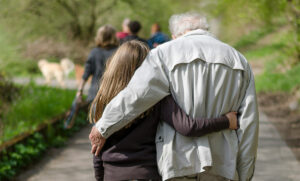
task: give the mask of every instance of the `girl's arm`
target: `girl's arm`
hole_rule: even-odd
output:
[[[95,53],[94,48],[90,53],[87,60],[86,60],[84,68],[84,72],[82,76],[82,78],[80,82],[79,86],[77,90],[76,97],[80,97],[80,101],[82,101],[82,97],[83,91],[85,84],[90,76],[90,75],[94,74],[95,64]]]
[[[84,72],[82,76],[82,79],[86,81],[88,80],[89,76],[94,74],[95,72],[95,61],[96,49],[93,49],[90,53],[85,63],[84,70]]]
[[[177,104],[171,96],[167,96],[167,97],[163,99],[160,103],[160,120],[167,122],[171,126],[178,132],[184,136],[197,137],[214,132],[230,128],[231,129],[237,129],[237,121],[235,113],[231,113],[231,116],[224,116],[217,118],[213,118],[209,119],[205,118],[196,118],[194,119],[186,114]]]

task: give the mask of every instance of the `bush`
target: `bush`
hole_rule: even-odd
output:
[[[0,72],[0,102],[8,103],[12,102],[14,98],[18,95],[19,91],[19,90],[20,89],[13,85],[13,83],[5,76],[4,72]]]
[[[3,72],[0,72],[0,137],[4,136],[3,135],[4,129],[4,125],[2,121],[2,117],[8,105],[12,102],[14,98],[16,98],[19,93],[19,89],[12,84],[7,78]]]

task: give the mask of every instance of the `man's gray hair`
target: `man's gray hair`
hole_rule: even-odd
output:
[[[189,13],[178,14],[172,15],[169,21],[169,27],[171,34],[177,37],[182,35],[187,31],[195,30],[197,29],[201,29],[207,31],[209,28],[206,17],[201,15],[197,13],[187,12]]]

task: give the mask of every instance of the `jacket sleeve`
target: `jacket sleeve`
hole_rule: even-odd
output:
[[[97,156],[93,155],[93,159],[94,175],[96,180],[99,181],[103,181],[104,179],[104,170],[103,161],[101,160],[101,156]]]
[[[93,51],[91,51],[85,64],[84,73],[82,77],[82,79],[86,80],[88,79],[90,75],[94,74],[94,72],[95,64],[94,66],[95,60],[94,61],[95,57]]]
[[[96,127],[102,135],[106,138],[112,134],[125,126],[142,113],[151,107],[167,95],[169,94],[169,82],[164,68],[164,64],[162,63],[158,48],[151,51],[142,64],[136,71],[132,78],[127,87],[118,94],[106,107],[100,120],[96,123]]]
[[[189,116],[180,108],[172,97],[173,96],[167,96],[167,97],[163,99],[160,103],[160,120],[167,122],[169,125],[173,127],[176,131],[185,136],[196,137],[202,136],[210,133],[226,129],[230,128],[229,127],[229,121],[227,117],[225,116],[218,118],[207,119],[203,118],[197,118],[193,119],[193,118]]]
[[[256,157],[257,152],[258,140],[259,117],[255,86],[254,76],[249,66],[249,71],[248,76],[249,78],[247,84],[246,92],[238,111],[238,120],[240,124],[240,129],[237,130],[237,134],[239,142],[239,147],[237,163],[237,170],[241,181],[247,181],[252,179],[254,173]]]

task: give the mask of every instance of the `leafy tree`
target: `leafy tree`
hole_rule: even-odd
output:
[[[27,36],[31,37],[42,36],[46,36],[67,37],[71,39],[78,39],[87,42],[94,36],[98,18],[98,16],[110,12],[118,0],[104,0],[100,2],[96,0],[90,0],[86,1],[78,0],[54,0],[50,1],[38,0],[18,0],[14,1],[4,0],[1,3],[1,16],[3,20],[8,25],[22,37]]]

